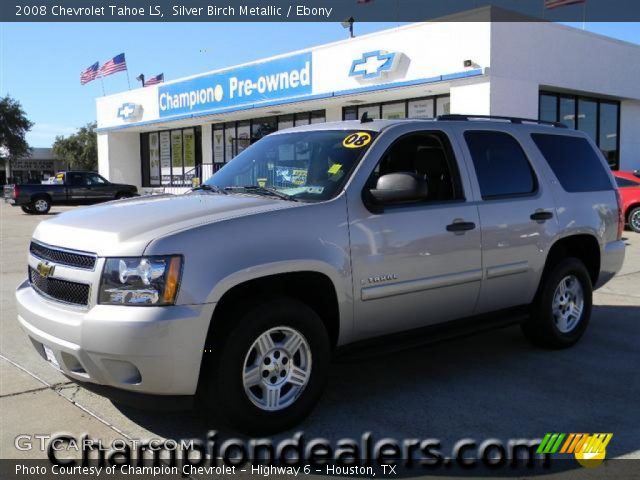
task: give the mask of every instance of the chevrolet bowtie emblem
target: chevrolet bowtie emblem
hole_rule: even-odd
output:
[[[50,264],[47,262],[39,262],[36,269],[41,276],[46,278],[52,275],[53,275],[55,269],[55,265]]]

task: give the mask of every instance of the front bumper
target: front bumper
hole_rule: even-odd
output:
[[[76,309],[47,299],[39,294],[25,280],[16,290],[18,320],[41,356],[46,359],[45,346],[53,353],[61,371],[72,379],[142,393],[162,395],[193,395],[196,391],[204,345],[214,305],[210,304],[160,307],[143,307],[96,305],[88,309]]]
[[[625,243],[621,239],[607,244],[604,249],[601,259],[600,272],[598,279],[594,288],[600,288],[609,281],[621,270],[625,256]]]

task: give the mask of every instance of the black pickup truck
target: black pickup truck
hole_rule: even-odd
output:
[[[72,205],[89,204],[130,197],[138,195],[136,186],[132,185],[111,183],[96,172],[80,171],[67,171],[56,174],[55,183],[47,184],[26,184],[14,185],[12,189],[5,190],[5,196],[8,202],[14,206],[20,206],[25,213],[32,214],[44,214],[48,213],[52,205]]]

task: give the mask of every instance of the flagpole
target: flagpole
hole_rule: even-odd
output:
[[[104,84],[103,80],[103,76],[101,75],[100,74],[100,79],[102,87],[103,95],[104,96],[106,95],[105,92]]]
[[[129,76],[128,67],[126,70],[128,85],[129,90],[131,90],[131,86]]]
[[[586,28],[586,11],[587,1],[583,2],[583,15],[582,30],[584,31]]]

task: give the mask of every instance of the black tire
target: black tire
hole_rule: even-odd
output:
[[[27,214],[35,214],[35,212],[32,207],[31,205],[22,205],[21,208],[22,211]]]
[[[44,196],[34,198],[31,204],[32,209],[34,214],[42,215],[46,214],[50,211],[51,207],[51,202],[50,198],[45,196]]]
[[[575,258],[566,258],[544,274],[539,290],[532,306],[530,318],[522,324],[522,330],[526,338],[535,345],[545,348],[558,349],[570,347],[576,343],[583,335],[588,325],[592,309],[592,293],[593,289],[590,276],[583,262]],[[562,331],[557,323],[553,313],[553,307],[554,297],[561,282],[568,278],[572,285],[571,276],[577,281],[582,290],[583,308],[574,326],[566,331]]]
[[[270,434],[288,429],[296,425],[310,413],[322,394],[326,382],[330,357],[330,344],[327,332],[322,321],[315,311],[303,303],[291,298],[279,298],[254,307],[244,314],[224,338],[214,341],[214,358],[203,371],[205,378],[201,378],[204,392],[203,401],[205,408],[214,410],[232,426],[244,433],[258,435]],[[254,404],[244,387],[243,376],[246,362],[251,359],[252,348],[259,337],[269,330],[279,327],[293,329],[303,336],[310,348],[310,373],[306,385],[297,393],[291,396],[293,403],[279,410],[267,411]],[[258,356],[254,361],[260,365],[261,377],[260,384],[254,388],[263,389],[263,385],[277,376],[264,378],[263,364]],[[292,357],[288,364],[293,367],[296,360]],[[284,355],[280,367],[284,368]],[[273,332],[277,344],[277,332]],[[295,387],[291,385],[289,392]]]
[[[117,193],[115,197],[115,200],[119,200],[129,198],[131,198],[131,195],[126,193]]]
[[[629,212],[628,219],[628,224],[630,229],[636,233],[640,233],[640,207],[635,207]]]

